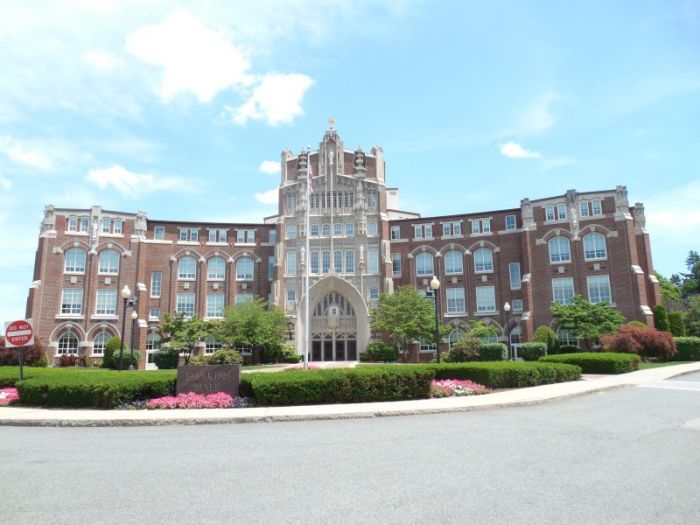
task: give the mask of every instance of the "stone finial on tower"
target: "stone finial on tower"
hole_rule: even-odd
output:
[[[525,230],[532,230],[536,229],[533,210],[531,202],[529,198],[521,199],[521,216],[523,228]]]
[[[629,212],[629,204],[626,186],[618,185],[615,191],[615,220],[626,220],[633,219]]]
[[[146,212],[142,211],[138,211],[136,216],[134,230],[134,235],[140,238],[145,238],[147,229],[147,217]]]
[[[56,218],[55,209],[54,205],[49,204],[44,207],[44,217],[42,221],[41,229],[41,233],[55,230],[55,224]]]
[[[645,209],[643,203],[636,202],[634,206],[633,211],[633,216],[635,224],[635,231],[637,234],[646,233],[646,224]]]

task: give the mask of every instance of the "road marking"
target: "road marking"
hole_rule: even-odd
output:
[[[700,382],[682,381],[667,381],[661,381],[650,383],[645,383],[637,386],[645,388],[666,389],[677,390],[689,391],[693,391],[700,392]]]

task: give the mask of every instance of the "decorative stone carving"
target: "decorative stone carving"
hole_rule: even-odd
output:
[[[521,214],[523,225],[523,230],[532,230],[536,229],[536,225],[535,225],[533,208],[529,198],[521,199]]]

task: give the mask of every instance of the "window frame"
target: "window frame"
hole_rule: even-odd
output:
[[[434,257],[432,253],[428,252],[421,252],[414,257],[416,269],[416,277],[431,277],[435,274],[435,270]],[[424,261],[430,260],[430,270],[426,272],[427,268],[422,268],[423,270],[421,273],[421,267],[419,264],[419,259]]]
[[[197,260],[195,257],[186,255],[177,260],[177,275],[178,281],[192,281],[196,280],[197,274]],[[193,265],[192,272],[190,273],[184,273],[181,265],[186,261],[192,261]]]
[[[573,277],[560,277],[551,279],[552,295],[552,302],[563,305],[569,305],[573,303],[573,298],[575,294],[575,285]],[[561,283],[570,283],[570,295],[568,294],[569,288],[565,288],[561,286],[557,286]],[[558,288],[561,296],[558,300],[557,295]]]

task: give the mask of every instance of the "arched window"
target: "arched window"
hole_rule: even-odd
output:
[[[474,251],[474,258],[475,272],[479,273],[486,272],[493,272],[493,254],[491,249],[485,248],[480,248]]]
[[[585,258],[587,260],[604,259],[607,257],[607,253],[605,237],[600,233],[594,232],[587,235],[583,238]]]
[[[463,274],[463,260],[462,253],[456,250],[450,250],[444,255],[445,267],[445,274]]]
[[[147,334],[146,350],[159,350],[161,347],[161,336],[156,332],[152,331]]]
[[[457,328],[451,331],[448,338],[448,341],[450,348],[461,338],[464,333],[461,329]]]
[[[57,351],[58,355],[71,354],[78,354],[79,341],[75,334],[71,331],[66,331],[68,332],[63,333],[58,340]]]
[[[216,256],[209,259],[207,266],[207,280],[224,280],[225,276],[225,262],[224,258]]]
[[[64,273],[84,273],[86,262],[86,254],[85,250],[77,248],[70,248],[65,253]]]
[[[192,280],[196,278],[196,267],[197,263],[195,258],[190,256],[186,256],[179,259],[178,264],[178,279],[183,280]]]
[[[432,276],[434,273],[433,255],[430,253],[424,252],[419,254],[415,257],[416,265],[416,276]]]
[[[119,254],[116,250],[108,249],[100,252],[99,257],[99,265],[98,272],[101,274],[119,274]]]
[[[236,280],[253,280],[254,262],[252,258],[248,257],[241,257],[236,263]]]
[[[110,337],[110,334],[104,330],[97,334],[94,340],[93,345],[93,352],[92,350],[93,355],[103,355],[105,350],[106,344]]]
[[[570,243],[568,238],[561,236],[557,236],[549,241],[549,245],[550,263],[566,262],[571,262]]]

